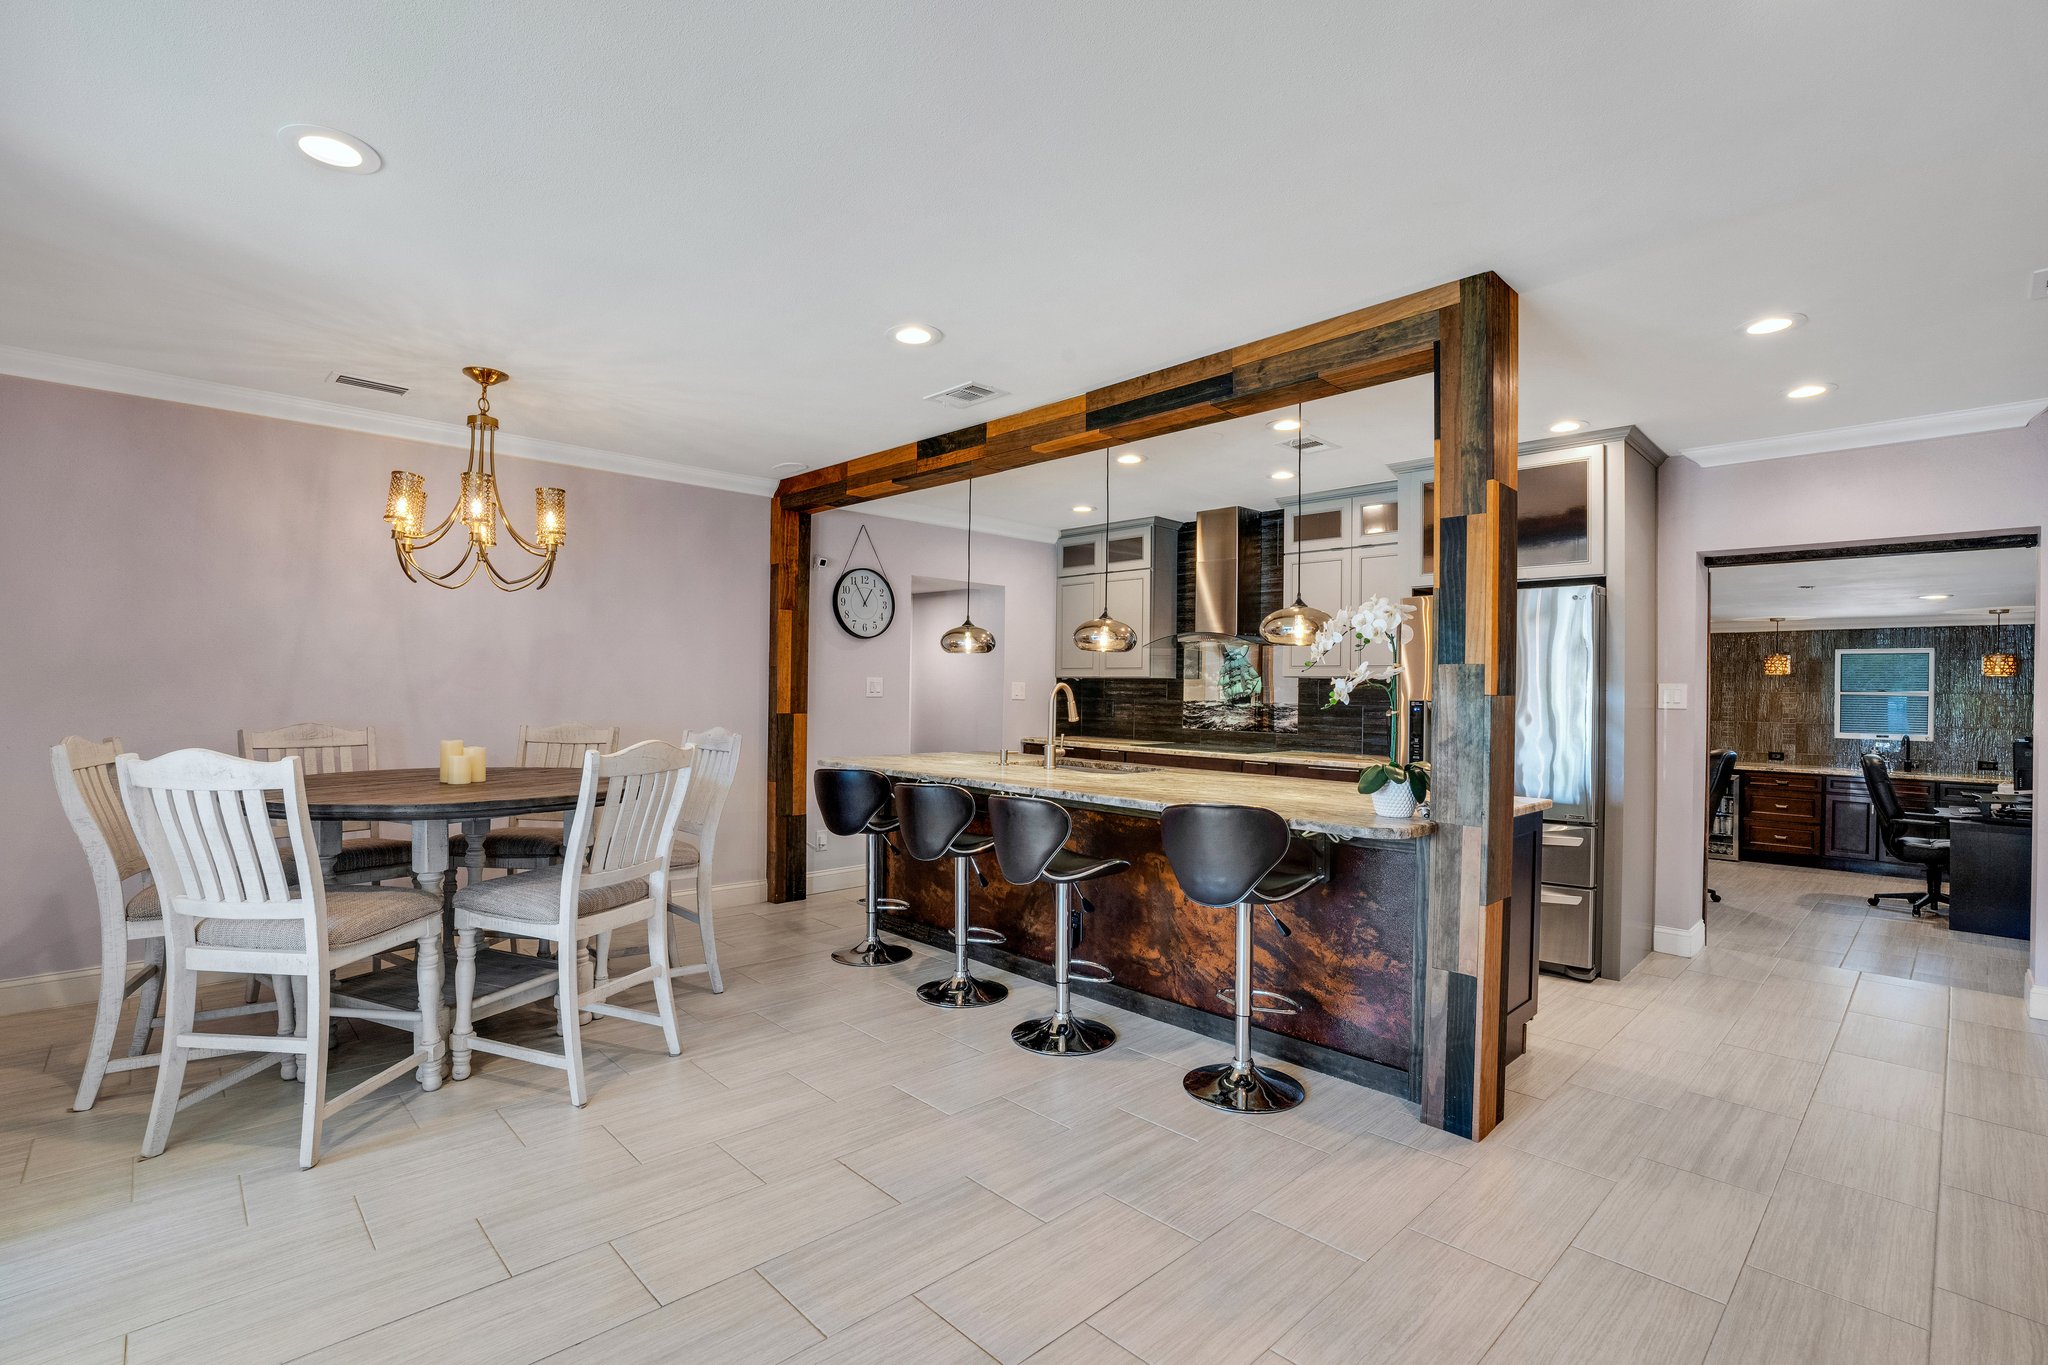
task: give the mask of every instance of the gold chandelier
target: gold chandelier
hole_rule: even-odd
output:
[[[1778,644],[1778,628],[1785,618],[1773,617],[1769,618],[1773,625],[1772,642],[1772,652],[1765,657],[1762,670],[1766,677],[1786,677],[1792,673],[1792,661],[1790,655],[1780,650]]]
[[[462,372],[480,386],[477,412],[468,416],[469,452],[455,507],[431,529],[425,528],[426,494],[423,476],[399,469],[392,472],[384,519],[390,526],[400,565],[408,579],[453,589],[466,585],[481,571],[502,591],[545,587],[551,577],[558,551],[566,538],[565,492],[559,488],[538,487],[535,491],[535,538],[529,542],[512,524],[499,499],[495,471],[495,433],[500,423],[490,415],[489,388],[510,378],[505,372],[486,367],[468,366]],[[462,557],[443,573],[429,572],[416,561],[416,552],[436,545],[459,524],[468,540]],[[490,559],[500,521],[517,548],[542,562],[523,576],[507,577]]]
[[[2019,662],[2017,654],[2002,642],[2003,617],[2010,612],[2009,608],[1989,609],[1994,619],[1993,649],[1981,657],[1981,673],[1985,678],[2004,679],[2016,678],[2019,670]]]

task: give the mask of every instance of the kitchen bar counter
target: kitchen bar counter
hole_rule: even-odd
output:
[[[1188,744],[1072,734],[1061,734],[1062,743],[1072,748],[1092,751],[1109,750],[1187,757],[1250,761],[1356,771],[1369,764],[1389,761],[1386,755],[1291,749],[1269,746],[1258,747]],[[1043,737],[1027,737],[1020,742],[1043,753]]]
[[[853,757],[828,761],[821,766],[869,768],[903,780],[953,782],[986,791],[1005,792],[1156,815],[1170,805],[1194,802],[1219,802],[1260,806],[1279,812],[1297,832],[1325,834],[1340,840],[1415,840],[1433,834],[1437,826],[1430,820],[1385,818],[1373,814],[1370,799],[1349,786],[1309,779],[1162,767],[1140,772],[1120,772],[1066,765],[1047,773],[1042,762],[1016,758],[1000,767],[994,755],[981,753],[926,753],[913,755]],[[1551,806],[1548,800],[1516,799],[1515,816],[1533,814]]]
[[[1264,1054],[1416,1100],[1426,1020],[1421,999],[1428,947],[1424,914],[1431,820],[1382,820],[1349,782],[1164,766],[1136,773],[1041,765],[981,752],[832,758],[820,766],[870,768],[899,780],[955,783],[976,792],[1054,799],[1072,815],[1071,849],[1129,861],[1130,869],[1089,883],[1081,956],[1107,967],[1110,984],[1076,983],[1074,992],[1207,1034],[1225,1056],[1233,1022],[1217,988],[1229,984],[1235,953],[1234,912],[1187,901],[1163,853],[1160,812],[1185,802],[1224,802],[1272,808],[1301,833],[1328,835],[1329,879],[1276,909],[1292,932],[1282,937],[1262,915],[1255,926],[1259,988],[1284,992],[1302,1002],[1300,1013],[1261,1015],[1254,1027],[1255,1047]],[[1517,801],[1511,890],[1501,926],[1502,1037],[1489,1052],[1501,1068],[1522,1050],[1523,1031],[1535,1008],[1541,815],[1548,801]],[[972,923],[1003,935],[1001,945],[973,944],[970,956],[1040,981],[1049,980],[1055,930],[1051,887],[1007,883],[992,857],[981,858],[988,883],[971,889]],[[885,930],[950,951],[953,884],[951,865],[911,861],[892,847],[885,857],[885,894],[905,901],[907,910],[881,916]],[[972,828],[986,833],[985,813]]]

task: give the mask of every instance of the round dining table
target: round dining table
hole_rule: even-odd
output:
[[[506,768],[491,769],[483,783],[443,784],[436,768],[390,769],[305,774],[303,781],[318,843],[323,877],[331,880],[334,860],[342,850],[344,824],[354,822],[406,824],[411,830],[412,870],[425,890],[439,889],[446,904],[454,893],[449,843],[450,831],[458,825],[467,836],[466,860],[472,885],[482,876],[483,838],[494,818],[574,810],[580,792],[581,768]],[[272,817],[284,817],[282,798],[269,802]]]

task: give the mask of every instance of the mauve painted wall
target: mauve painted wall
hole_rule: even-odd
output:
[[[963,530],[843,510],[818,514],[812,525],[813,580],[807,738],[811,766],[828,757],[912,752],[913,651],[942,633],[916,621],[911,604],[914,579],[961,581],[965,571]],[[974,544],[974,581],[1004,588],[1004,621],[998,642],[1005,672],[1000,678],[1002,746],[1017,749],[1023,736],[1041,734],[1053,677],[1056,579],[1053,544],[977,533]],[[897,597],[898,615],[887,631],[872,640],[856,640],[834,622],[830,597],[860,526],[866,525]],[[828,848],[809,853],[810,872],[861,866],[865,853],[862,840],[827,835]],[[869,566],[875,562],[864,539],[850,562]],[[883,697],[865,696],[867,677],[883,678]],[[808,825],[814,840],[824,828],[812,801]],[[1025,700],[1009,700],[1009,683],[1024,682]]]
[[[1659,712],[1657,926],[1686,931],[1701,920],[1708,663],[1707,575],[1703,555],[2038,530],[2048,523],[2048,415],[2020,429],[1710,468],[1676,457],[1662,469],[1659,526],[1659,680],[1689,685],[1688,707]],[[2032,972],[2037,986],[2048,986],[2048,840],[2035,837]],[[2037,667],[2031,680],[2034,716],[2048,715],[2048,689]],[[2048,556],[2038,565],[2037,601],[2048,601]]]
[[[510,763],[520,723],[617,722],[626,742],[721,725],[742,731],[747,748],[721,831],[716,872],[721,884],[762,879],[766,717],[767,498],[510,459],[499,466],[508,504],[530,516],[532,485],[566,488],[571,534],[554,581],[544,592],[503,593],[480,583],[452,593],[402,578],[380,512],[391,468],[423,472],[437,514],[453,496],[460,450],[0,376],[0,458],[10,516],[0,543],[0,699],[0,865],[8,869],[0,913],[0,980],[97,964],[97,930],[87,866],[57,803],[47,750],[64,735],[117,736],[144,755],[192,745],[234,751],[237,730],[312,719],[375,726],[385,766],[432,764],[438,739],[460,736]],[[500,416],[516,430],[517,402],[500,402]]]

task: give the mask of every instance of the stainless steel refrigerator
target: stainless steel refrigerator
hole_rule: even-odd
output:
[[[1553,804],[1543,817],[1540,956],[1543,966],[1589,979],[1595,974],[1601,900],[1602,784],[1604,588],[1588,585],[1522,588],[1518,593],[1515,764],[1516,795],[1548,798]]]

